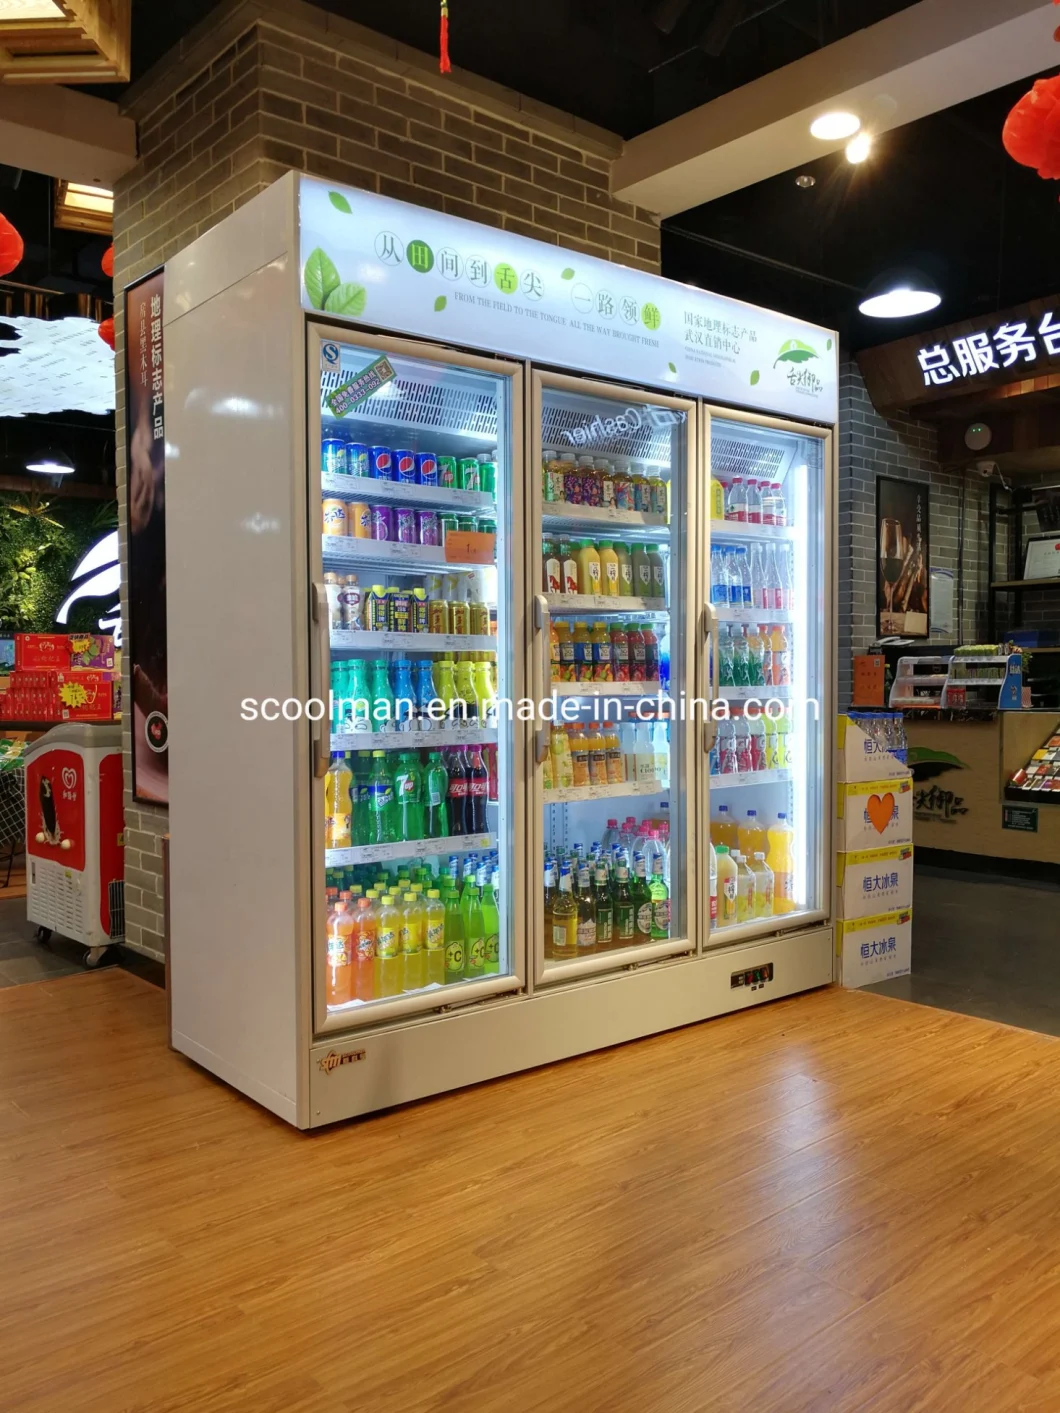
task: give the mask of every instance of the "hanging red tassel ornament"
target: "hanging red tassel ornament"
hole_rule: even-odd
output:
[[[103,273],[109,278],[113,279],[114,267],[114,248],[112,243],[105,251],[101,259],[101,265]]]
[[[444,74],[451,72],[451,66],[449,52],[449,25],[448,0],[441,0],[440,37],[440,72]]]
[[[115,346],[115,326],[113,317],[109,317],[98,324],[97,332],[101,338],[113,351]]]
[[[1006,151],[1017,163],[1034,168],[1040,177],[1047,180],[1060,180],[1060,75],[1036,81],[1031,90],[1020,99],[1009,113],[1003,128],[1002,139]],[[1060,41],[1060,27],[1054,32],[1054,38]],[[1053,0],[1053,4],[1060,4],[1060,0]]]
[[[0,277],[10,274],[21,262],[24,252],[24,243],[21,236],[12,224],[0,214]]]

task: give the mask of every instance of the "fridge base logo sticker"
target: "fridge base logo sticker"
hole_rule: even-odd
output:
[[[342,1052],[330,1051],[318,1061],[320,1070],[326,1074],[330,1074],[341,1067],[365,1060],[367,1054],[363,1049]]]

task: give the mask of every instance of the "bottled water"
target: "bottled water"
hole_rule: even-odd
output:
[[[724,572],[727,589],[728,603],[730,607],[740,607],[742,603],[742,584],[737,567],[738,551],[734,548],[727,548],[724,553]]]
[[[770,544],[764,547],[764,569],[763,580],[764,608],[768,611],[783,609],[784,592],[780,569],[778,563],[776,546]]]
[[[745,482],[743,477],[734,477],[729,486],[726,496],[726,512],[725,517],[727,521],[734,521],[745,523],[747,519],[747,499]]]
[[[752,605],[757,609],[767,608],[765,592],[765,571],[764,550],[762,544],[756,543],[751,546],[749,554],[749,571]]]
[[[725,550],[721,546],[711,548],[711,605],[727,605],[729,601],[729,591],[725,565]]]
[[[718,765],[719,774],[726,775],[735,773],[737,768],[734,731],[732,720],[723,720],[718,723],[717,737]]]
[[[734,676],[734,654],[732,636],[734,630],[728,625],[722,624],[719,629],[717,648],[719,661],[719,686],[736,686]]]
[[[751,580],[746,547],[741,546],[735,550],[735,569],[739,580],[740,592],[739,602],[741,606],[749,608],[752,604],[751,589]]]
[[[787,610],[795,608],[794,594],[793,552],[791,545],[784,544],[779,547],[780,562],[779,567],[781,594],[781,607]]]
[[[773,524],[780,526],[788,526],[787,507],[780,482],[773,482],[770,487],[770,494],[772,499],[773,517]]]
[[[746,484],[745,496],[746,504],[746,519],[748,523],[757,524],[762,524],[762,504],[761,483],[753,479],[747,479]]]
[[[734,748],[737,773],[750,773],[753,767],[752,760],[752,751],[749,725],[745,718],[741,716],[733,720]]]

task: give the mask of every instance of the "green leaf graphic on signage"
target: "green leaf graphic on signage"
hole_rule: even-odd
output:
[[[658,307],[652,303],[646,303],[643,307],[641,317],[645,327],[652,331],[656,330],[660,327],[662,319],[661,313]]]
[[[331,203],[335,209],[345,214],[352,214],[352,209],[349,202],[345,196],[338,192],[330,191],[328,194]]]
[[[439,312],[445,309],[447,304],[447,297],[444,295],[440,295],[435,300],[433,305],[435,312]]]
[[[953,768],[968,769],[966,763],[954,754],[929,747],[910,747],[908,751],[908,762],[910,766],[916,765],[937,764],[945,765]]]
[[[561,274],[561,279],[568,281],[574,278],[575,272],[573,268],[567,267]]]
[[[830,337],[826,342],[826,351],[831,351],[832,347],[832,340]]]
[[[502,293],[509,294],[514,293],[518,286],[518,275],[516,271],[510,264],[501,263],[496,266],[494,273],[494,282],[496,286]]]
[[[774,364],[781,362],[802,363],[819,356],[813,347],[796,339],[789,339],[782,344]]]
[[[363,312],[366,304],[367,292],[365,288],[357,284],[346,282],[338,285],[327,297],[324,308],[328,312],[354,317],[360,316]]]
[[[304,279],[307,293],[313,307],[322,311],[329,296],[340,284],[340,277],[337,269],[328,255],[319,247],[311,252],[306,261],[304,272]]]
[[[406,258],[411,268],[419,273],[427,273],[434,267],[434,254],[430,246],[420,240],[414,240],[407,245]]]
[[[754,386],[758,384],[760,380],[760,371],[756,369],[751,372],[750,377],[750,385]]]
[[[677,369],[673,362],[668,362],[668,368],[671,373],[676,375]]]

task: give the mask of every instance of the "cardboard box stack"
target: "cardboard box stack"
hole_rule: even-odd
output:
[[[44,723],[77,720],[112,721],[120,712],[120,658],[111,636],[95,634],[26,634],[15,635],[15,664],[13,670],[0,678],[0,722],[21,722]]]
[[[911,964],[911,921],[913,870],[912,823],[913,788],[905,747],[903,720],[900,713],[865,711],[839,715],[837,726],[837,796],[836,943],[844,986],[858,987],[909,973]]]

